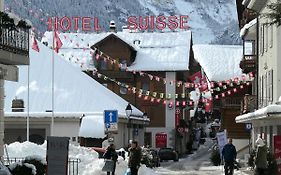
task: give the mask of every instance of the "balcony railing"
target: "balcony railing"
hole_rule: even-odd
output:
[[[29,29],[25,28],[18,28],[14,29],[1,27],[0,32],[1,37],[0,38],[0,49],[15,53],[17,54],[28,55],[29,49]]]
[[[244,55],[242,60],[240,62],[240,68],[241,68],[243,73],[255,72],[256,66],[256,55]]]
[[[221,101],[221,106],[224,108],[238,108],[238,110],[241,106],[241,101],[244,99],[241,97],[226,97],[228,98],[223,98]]]
[[[244,113],[253,112],[256,108],[257,110],[257,96],[253,95],[249,95],[247,93],[244,97],[242,102],[241,103],[241,114],[246,114]]]

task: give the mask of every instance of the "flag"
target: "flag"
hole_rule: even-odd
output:
[[[197,72],[189,77],[189,79],[192,81],[190,82],[196,83],[200,83],[200,80],[202,77],[201,71],[199,71]]]
[[[40,51],[39,48],[37,41],[35,37],[33,37],[33,40],[32,49],[38,52]]]
[[[55,45],[54,49],[56,53],[58,53],[60,48],[61,48],[63,44],[60,39],[56,30],[54,33],[54,39]]]

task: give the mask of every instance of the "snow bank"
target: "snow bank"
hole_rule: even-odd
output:
[[[80,130],[79,131],[79,135],[80,137],[91,138],[103,138],[107,135],[104,134],[104,122],[103,115],[96,115],[94,116],[90,115],[92,116],[87,116],[83,117],[81,124]],[[93,129],[94,128],[96,129]]]

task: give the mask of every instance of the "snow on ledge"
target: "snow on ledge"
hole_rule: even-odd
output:
[[[243,123],[248,122],[252,120],[262,119],[267,117],[268,114],[276,114],[281,113],[281,105],[271,104],[273,105],[269,105],[263,108],[259,109],[254,112],[249,113],[238,116],[235,119],[236,123]]]
[[[257,23],[257,18],[254,19],[245,25],[240,31],[240,37],[242,37],[246,34],[247,30],[253,26]]]

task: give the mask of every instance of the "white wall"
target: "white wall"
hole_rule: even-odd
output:
[[[70,137],[70,142],[73,143],[77,143],[78,139],[79,129],[79,119],[75,121],[55,121],[54,124],[54,136],[65,137]],[[72,137],[73,137],[77,138],[75,140],[77,141],[72,141]]]
[[[172,132],[175,128],[175,100],[174,96],[176,91],[175,85],[170,85],[170,83],[168,82],[175,80],[176,78],[176,73],[174,72],[166,72],[166,82],[167,80],[166,87],[166,94],[172,94],[172,99],[169,101],[173,103],[173,107],[171,110],[168,106],[168,102],[166,105],[166,110],[165,108],[166,113],[165,120],[166,118],[165,125],[165,129],[167,133],[167,146],[169,147],[173,147],[174,149],[175,143],[175,134]],[[153,135],[154,137],[156,136],[154,135]]]

